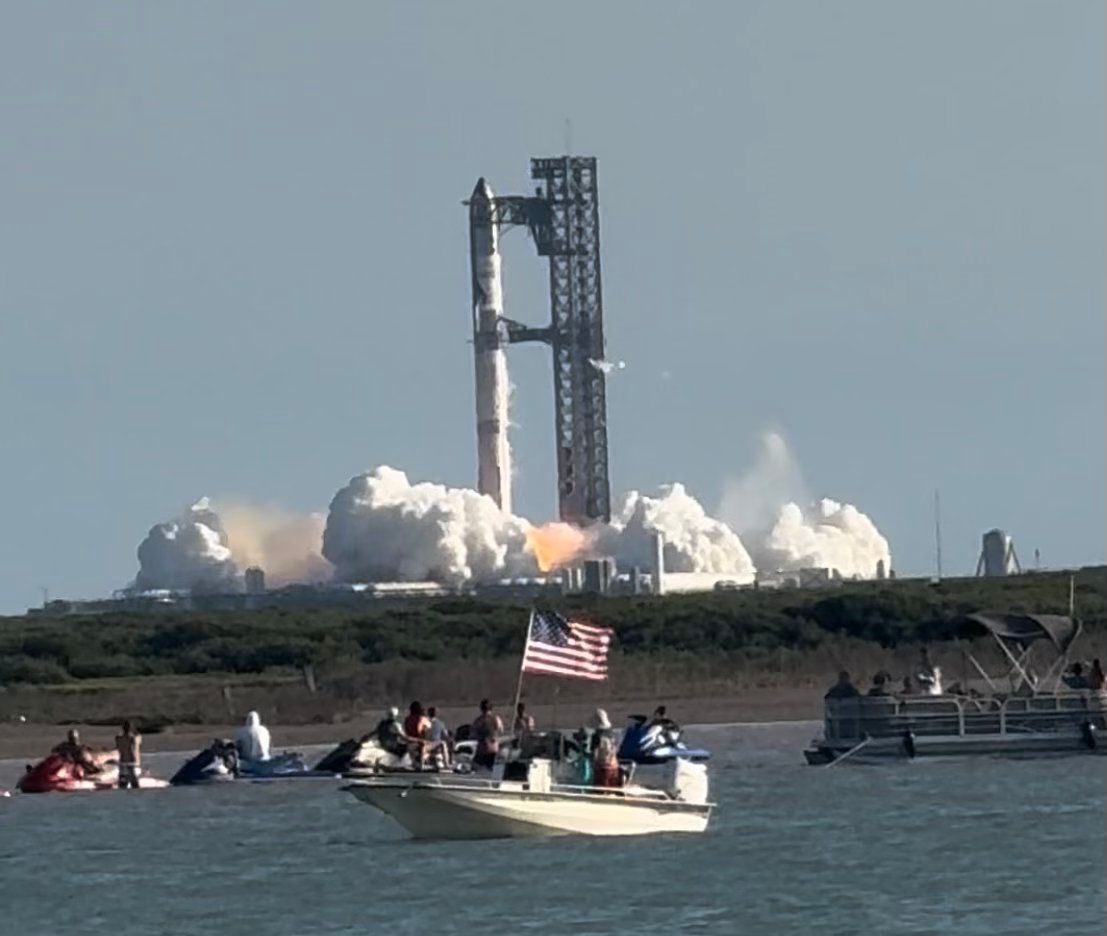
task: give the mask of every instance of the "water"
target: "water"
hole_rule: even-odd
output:
[[[876,766],[805,767],[799,752],[814,726],[775,725],[690,730],[688,740],[714,748],[713,795],[720,807],[703,836],[484,842],[413,842],[387,818],[325,782],[238,784],[137,793],[25,796],[0,801],[0,934],[53,933],[69,928],[117,934],[306,934],[529,932],[548,934],[850,934],[854,933],[1034,936],[1054,929],[1076,936],[1104,933],[1106,758],[1075,758],[1036,761],[954,760]],[[150,768],[166,777],[182,758],[165,754],[148,758]],[[17,764],[0,764],[0,785],[11,786]]]

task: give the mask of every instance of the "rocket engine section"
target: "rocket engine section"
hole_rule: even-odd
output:
[[[504,346],[508,343],[503,317],[502,278],[494,195],[485,178],[477,182],[469,202],[476,401],[478,443],[478,491],[491,497],[504,512],[511,513],[511,457],[508,436],[508,420],[509,386]]]

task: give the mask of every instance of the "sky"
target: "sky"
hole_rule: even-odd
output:
[[[1025,564],[1064,566],[1105,561],[1105,7],[1097,0],[1013,0],[562,3],[557,16],[533,2],[100,3],[6,4],[0,44],[0,480],[6,500],[0,550],[0,613],[15,613],[50,596],[100,597],[134,578],[136,546],[149,528],[205,494],[321,511],[350,476],[385,462],[421,479],[472,486],[476,467],[465,199],[481,174],[501,193],[529,193],[528,158],[573,152],[598,157],[608,357],[628,362],[609,382],[611,473],[615,493],[680,480],[711,510],[753,460],[766,428],[787,437],[812,494],[857,503],[888,537],[901,576],[934,570],[933,492],[941,490],[944,571],[972,573],[984,529],[1008,530]],[[556,510],[549,349],[526,345],[511,350],[517,512],[541,521]],[[538,325],[548,320],[547,268],[520,231],[505,236],[506,314]]]

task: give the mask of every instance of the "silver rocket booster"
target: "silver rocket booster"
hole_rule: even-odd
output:
[[[501,265],[492,191],[484,178],[479,178],[469,202],[477,429],[478,443],[478,491],[490,495],[505,512],[511,512],[511,461],[508,437],[508,414],[509,386],[504,348],[506,336],[502,320],[503,311]]]

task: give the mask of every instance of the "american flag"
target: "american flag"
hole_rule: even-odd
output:
[[[607,679],[607,656],[613,633],[612,629],[570,621],[556,612],[535,612],[532,617],[529,636],[522,663],[523,672],[552,674],[601,681]]]

